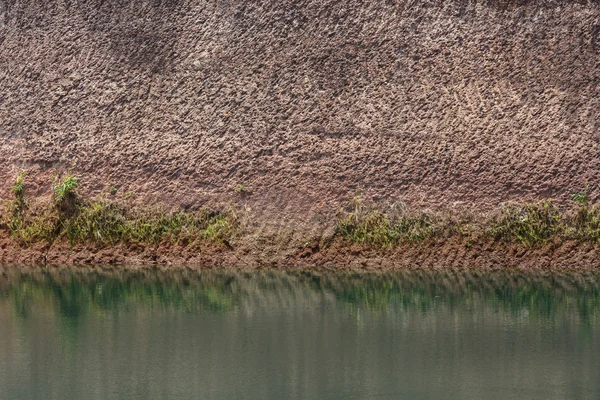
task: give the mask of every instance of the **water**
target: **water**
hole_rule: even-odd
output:
[[[0,282],[0,400],[29,399],[431,399],[600,399],[600,276],[590,273],[540,273],[408,272],[388,274],[357,274],[322,272],[256,272],[167,270],[155,269],[133,270],[41,268],[22,270],[4,266]]]

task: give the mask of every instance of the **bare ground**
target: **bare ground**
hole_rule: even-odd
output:
[[[249,269],[272,268],[294,269],[299,268],[312,268],[342,270],[364,270],[368,271],[406,269],[471,269],[486,270],[509,269],[534,270],[597,270],[600,249],[598,245],[567,242],[534,248],[527,248],[517,245],[501,245],[497,243],[481,244],[470,246],[452,240],[421,244],[404,244],[389,250],[352,245],[340,240],[315,240],[301,245],[289,246],[261,244],[248,240],[237,242],[230,247],[219,244],[204,244],[200,246],[163,246],[122,245],[107,247],[77,245],[73,247],[64,242],[57,242],[50,246],[41,244],[30,246],[20,246],[9,239],[2,239],[0,243],[0,264],[84,265],[89,264],[141,266],[146,265],[160,265],[187,266],[191,268],[240,268]]]

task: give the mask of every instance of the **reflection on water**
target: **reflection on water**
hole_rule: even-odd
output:
[[[600,275],[589,273],[557,273],[417,271],[354,274],[311,271],[206,271],[146,269],[134,270],[43,268],[24,270],[8,267],[0,268],[0,399],[339,399],[433,399],[525,399],[600,399]]]

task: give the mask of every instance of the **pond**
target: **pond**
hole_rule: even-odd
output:
[[[3,266],[0,283],[0,399],[423,399],[600,399],[600,275],[589,272],[542,272],[408,271],[389,273],[356,273],[313,270],[292,271],[194,270],[182,268],[22,268]]]

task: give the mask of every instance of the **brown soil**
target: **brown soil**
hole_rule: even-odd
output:
[[[358,190],[375,201],[404,201],[416,207],[490,209],[505,201],[549,198],[565,201],[587,183],[597,194],[600,172],[600,4],[592,1],[426,1],[290,0],[156,1],[89,0],[84,2],[7,0],[0,3],[0,183],[0,197],[9,197],[9,183],[23,167],[29,169],[27,191],[36,196],[47,194],[53,174],[69,172],[82,178],[84,195],[96,195],[117,187],[116,197],[133,195],[139,203],[163,202],[174,208],[192,209],[207,204],[237,204],[252,214],[255,235],[237,249],[184,254],[175,249],[133,251],[122,249],[114,251],[18,249],[4,242],[0,260],[24,261],[50,257],[54,261],[137,261],[259,264],[263,262],[284,266],[293,263],[392,265],[480,264],[490,266],[522,263],[577,265],[594,262],[597,249],[563,245],[552,251],[464,249],[462,244],[399,249],[390,254],[346,253],[332,246],[302,259],[295,244],[264,246],[273,237],[290,237],[290,243],[301,243],[308,237],[327,237],[331,213]],[[247,194],[235,191],[239,184],[247,185]]]
[[[496,243],[471,246],[453,240],[422,244],[405,244],[386,251],[377,248],[373,249],[349,244],[340,240],[315,240],[304,245],[284,247],[280,245],[258,244],[250,239],[235,243],[233,247],[220,244],[205,244],[199,247],[119,245],[115,247],[78,246],[70,247],[66,242],[57,242],[51,246],[41,245],[26,247],[16,245],[12,240],[0,240],[0,264],[65,264],[76,265],[80,264],[155,265],[187,266],[193,268],[212,268],[216,267],[237,268],[311,268],[345,270],[386,270],[419,268],[426,269],[482,269],[486,270],[507,269],[540,270],[585,270],[596,269],[600,255],[600,246],[568,242],[535,248],[526,248],[517,245],[507,246]]]

